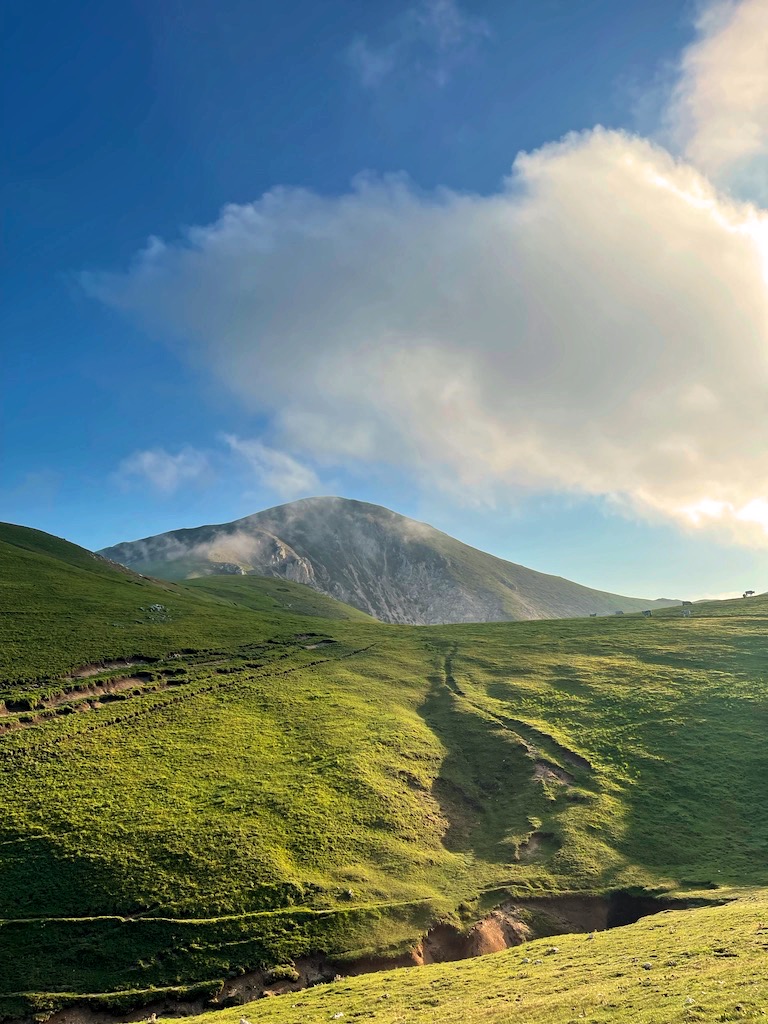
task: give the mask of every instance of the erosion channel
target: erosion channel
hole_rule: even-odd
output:
[[[646,916],[669,910],[691,909],[702,902],[632,894],[624,890],[604,895],[575,895],[506,900],[479,920],[465,928],[449,922],[436,923],[412,950],[394,957],[372,956],[350,960],[319,955],[297,958],[292,964],[251,971],[226,981],[207,994],[189,998],[168,996],[149,1003],[144,1001],[129,1010],[113,1013],[93,999],[88,1002],[78,1001],[52,1015],[47,1024],[110,1024],[144,1020],[151,1014],[182,1017],[244,1004],[261,997],[287,995],[315,985],[332,983],[346,977],[477,957],[521,945],[534,939],[578,933],[587,934],[631,924]],[[543,950],[538,946],[532,956],[557,954],[557,947],[553,945]]]

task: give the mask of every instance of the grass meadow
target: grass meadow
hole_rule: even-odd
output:
[[[743,1020],[765,1003],[768,854],[768,643],[768,599],[699,605],[689,620],[671,610],[642,616],[441,627],[388,627],[296,585],[238,577],[195,584],[169,584],[138,577],[44,534],[7,526],[0,530],[0,1014],[45,1013],[76,1000],[120,1007],[148,1001],[160,990],[213,991],[245,970],[283,965],[314,952],[336,957],[402,954],[437,920],[466,925],[506,898],[625,890],[729,905],[654,916],[624,930],[558,939],[558,954],[547,953],[546,941],[478,960],[339,982],[247,1008],[252,1023],[371,1019],[387,1024],[424,1021]]]

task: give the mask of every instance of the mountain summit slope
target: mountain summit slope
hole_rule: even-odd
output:
[[[291,502],[227,524],[175,531],[103,549],[100,553],[139,572],[174,580],[221,574],[250,574],[281,577],[305,584],[389,623],[420,624],[559,618],[630,611],[677,602],[625,597],[600,591],[514,564],[469,546],[437,530],[379,506],[337,497],[318,497]]]

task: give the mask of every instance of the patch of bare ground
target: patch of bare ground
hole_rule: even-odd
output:
[[[394,957],[372,956],[350,961],[339,961],[318,955],[297,959],[293,964],[293,977],[273,978],[277,971],[258,969],[226,981],[218,992],[210,998],[201,997],[191,1000],[160,999],[117,1015],[82,1005],[75,1005],[56,1012],[48,1020],[48,1024],[114,1024],[118,1020],[127,1023],[145,1020],[151,1015],[180,1017],[247,1003],[256,999],[294,993],[306,988],[347,977],[443,962],[460,960],[495,952],[520,944],[532,936],[529,928],[502,910],[495,910],[465,932],[449,923],[436,924],[414,949]]]
[[[413,953],[417,964],[426,964],[462,960],[484,955],[522,944],[533,936],[530,928],[520,919],[502,907],[493,911],[465,932],[450,924],[439,924],[430,930]]]
[[[559,845],[553,833],[535,831],[523,842],[519,846],[517,853],[517,859],[522,862],[526,863],[551,854]]]
[[[535,761],[534,770],[534,778],[546,782],[552,782],[567,785],[573,785],[575,781],[573,776],[557,765],[552,762],[546,761],[540,758]]]
[[[410,951],[395,958],[369,957],[342,964],[320,955],[299,958],[292,963],[294,977],[275,979],[276,970],[257,969],[226,981],[213,996],[177,1000],[170,995],[116,1014],[81,1004],[67,1007],[54,1013],[48,1020],[48,1024],[115,1024],[119,1021],[128,1024],[147,1020],[153,1013],[160,1017],[184,1017],[247,1003],[260,998],[284,995],[322,984],[329,983],[343,976],[352,976],[420,965],[421,961]]]
[[[66,681],[87,678],[109,671],[146,665],[148,662],[144,660],[134,658],[100,663],[94,663],[83,666],[73,671],[66,679]]]
[[[88,699],[97,698],[107,695],[113,695],[144,685],[153,678],[149,673],[138,673],[133,676],[111,679],[66,691],[41,701],[41,707],[54,707],[80,699]]]

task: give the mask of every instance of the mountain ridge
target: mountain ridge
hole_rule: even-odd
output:
[[[175,580],[215,575],[256,575],[280,577],[304,584],[389,623],[419,625],[573,617],[635,611],[678,604],[677,600],[634,598],[598,590],[502,559],[473,547],[425,523],[418,522],[382,506],[340,497],[315,497],[279,505],[227,523],[180,529],[104,548],[98,553],[145,574]]]

